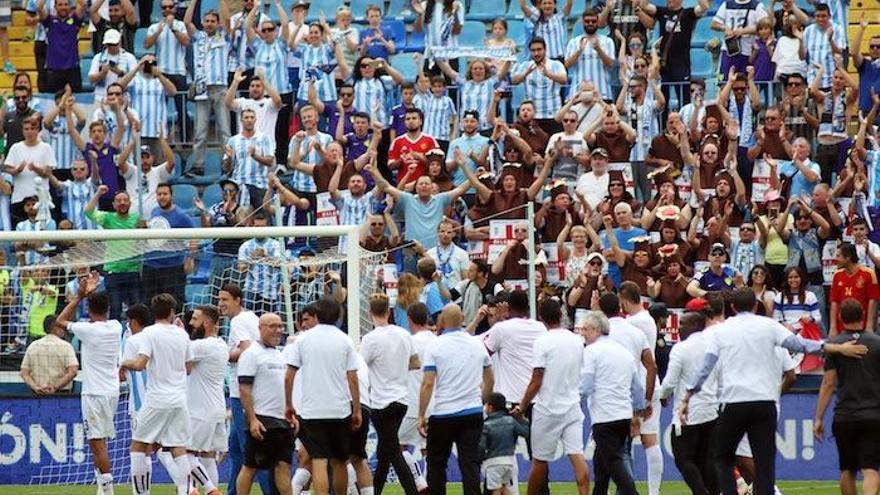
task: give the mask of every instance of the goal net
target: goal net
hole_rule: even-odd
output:
[[[150,296],[168,291],[178,299],[181,323],[188,324],[189,313],[200,305],[218,305],[219,292],[230,283],[242,288],[243,306],[258,313],[275,312],[283,318],[288,335],[296,332],[301,309],[325,296],[336,298],[344,309],[338,325],[356,341],[372,327],[365,303],[371,293],[383,289],[381,277],[386,255],[363,251],[357,245],[358,226],[320,226],[316,227],[247,227],[180,229],[154,228],[131,230],[0,232],[0,367],[8,370],[17,369],[29,343],[42,336],[45,316],[57,314],[76,291],[80,277],[93,271],[100,273],[114,309],[122,321],[127,307],[138,302],[149,305]],[[89,484],[95,482],[92,460],[80,417],[58,419],[72,424],[61,444],[57,438],[54,445],[67,447],[64,455],[44,456],[41,466],[31,466],[30,484]],[[109,443],[115,481],[128,480],[128,449],[130,440],[129,399],[127,389],[124,385],[116,418],[117,437]],[[227,336],[228,323],[224,317],[221,321],[221,336]],[[88,318],[84,303],[78,310],[77,318]],[[74,337],[71,341],[77,353],[79,344]],[[53,424],[42,425],[48,432]],[[75,410],[80,410],[77,397]]]

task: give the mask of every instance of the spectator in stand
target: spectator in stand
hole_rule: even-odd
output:
[[[30,88],[26,86],[16,86],[13,92],[14,103],[11,109],[7,104],[0,107],[0,115],[2,115],[2,129],[0,129],[0,135],[5,136],[6,148],[9,149],[15,144],[24,140],[23,125],[24,121],[34,116],[40,117],[40,113],[32,106],[32,96]]]
[[[110,319],[118,319],[121,314],[123,302],[129,306],[141,302],[140,291],[141,278],[140,273],[140,263],[138,259],[126,259],[103,264],[107,291],[110,296]],[[101,185],[85,207],[85,214],[88,219],[105,229],[133,229],[138,227],[140,223],[140,217],[134,213],[130,213],[131,202],[128,193],[123,190],[118,190],[113,200],[113,212],[96,211],[99,199],[109,191],[107,185]],[[132,241],[110,241],[107,249],[129,249]]]
[[[437,231],[438,244],[427,251],[426,255],[434,260],[442,277],[445,286],[451,288],[457,286],[466,276],[466,272],[471,264],[466,251],[453,243],[457,229],[455,223],[447,219],[442,219],[438,226]]]
[[[572,183],[576,182],[584,169],[588,167],[590,162],[589,150],[586,141],[581,133],[577,132],[578,116],[575,111],[571,110],[563,116],[562,123],[563,130],[552,135],[548,141],[546,155],[551,147],[555,149],[558,158],[553,168],[552,179],[561,180]]]
[[[108,85],[106,97],[95,105],[95,109],[88,121],[104,121],[107,126],[109,135],[114,134],[117,127],[121,125],[124,129],[124,135],[123,142],[128,143],[134,141],[133,132],[140,133],[140,120],[136,111],[131,107],[129,98],[121,84],[117,81]],[[121,123],[116,121],[115,112],[111,109],[111,105],[116,105],[116,99],[123,110],[125,118]]]
[[[142,139],[142,144],[153,145],[159,137],[161,130],[166,129],[167,124],[166,97],[174,97],[177,93],[176,84],[165,76],[157,64],[155,56],[148,54],[141,58],[138,64],[119,81],[122,88],[128,91],[132,107],[140,118],[140,135]],[[182,114],[178,110],[178,116]]]
[[[451,98],[446,93],[446,82],[443,76],[432,76],[430,83],[430,92],[416,102],[416,106],[423,111],[424,119],[424,132],[434,137],[444,152],[448,150],[451,137],[458,134],[458,120],[455,104]]]
[[[351,9],[344,5],[340,5],[335,12],[335,22],[331,31],[331,35],[334,43],[341,46],[344,60],[347,67],[352,67],[359,56],[360,33],[356,27],[351,24],[353,19]],[[336,71],[337,79],[343,80],[348,77],[337,77],[343,75],[338,71]]]
[[[345,190],[340,190],[340,181],[343,169],[342,159],[340,157],[329,183],[328,190],[331,199],[339,212],[339,225],[361,225],[366,221],[373,197],[378,196],[379,190],[370,195],[367,189],[365,180],[361,173],[355,173],[350,176]],[[345,248],[346,236],[339,236],[339,248],[342,253]]]
[[[333,69],[338,65],[338,70],[341,80],[347,79],[348,73],[348,66],[343,57],[341,44],[336,42],[332,36],[331,29],[326,23],[313,23],[308,27],[306,36],[299,42],[295,40],[291,47],[295,57],[301,60],[301,64],[297,79],[301,82],[296,93],[297,106],[301,108],[310,99],[310,93],[314,86],[315,100],[319,100],[326,105],[337,101],[337,88],[334,76],[337,71]],[[319,113],[323,113],[324,105],[319,108]],[[329,129],[332,133],[336,129]]]
[[[425,31],[425,46],[428,54],[433,47],[459,47],[459,36],[465,21],[465,3],[459,0],[426,0],[423,4],[420,0],[412,3],[413,9],[417,15],[414,25],[414,31],[419,32]],[[439,74],[439,68],[435,64],[431,70],[431,74]],[[424,62],[430,63],[434,57],[432,56]],[[454,68],[458,68],[457,63],[453,62]]]
[[[779,4],[781,8],[777,10],[772,9],[778,0],[772,0],[769,5],[768,12],[770,14],[769,18],[774,28],[774,35],[778,38],[782,37],[785,27],[785,22],[796,21],[801,26],[805,26],[811,23],[810,15],[799,7],[794,0],[782,0]]]
[[[254,52],[246,41],[246,20],[249,12],[255,8],[255,0],[242,0],[241,5],[241,10],[233,14],[230,19],[230,34],[232,38],[232,45],[229,55],[228,64],[229,76],[240,69],[245,76],[236,83],[236,90],[244,90],[248,87],[237,87],[241,82],[254,76],[255,61]],[[270,19],[261,11],[258,7],[259,18],[254,20],[253,28]],[[298,0],[292,9],[297,9],[298,4],[309,5]]]
[[[598,33],[599,23],[599,17],[596,11],[589,9],[582,14],[582,20],[585,34],[574,37],[568,43],[564,56],[565,69],[573,71],[570,80],[572,88],[579,88],[582,82],[590,81],[594,83],[602,100],[613,100],[612,86],[613,70],[615,63],[615,47],[614,42],[610,37]]]
[[[532,38],[539,37],[547,42],[547,57],[561,62],[567,57],[566,42],[568,35],[568,30],[565,19],[570,15],[573,4],[573,0],[566,0],[561,11],[557,10],[557,0],[541,0],[534,6],[525,0],[519,0],[519,4],[526,20],[527,29],[532,34]]]
[[[565,66],[561,61],[549,59],[546,53],[546,43],[543,38],[537,37],[530,40],[529,47],[531,59],[520,63],[514,70],[511,79],[512,84],[525,84],[525,90],[526,98],[531,101],[534,109],[534,117],[546,133],[551,134],[559,131],[559,125],[555,122],[554,117],[561,107],[560,93],[562,85],[568,84],[568,77]]]
[[[87,230],[96,228],[95,224],[85,216],[85,206],[94,194],[101,181],[96,173],[98,168],[91,168],[92,174],[88,173],[90,168],[86,162],[80,159],[72,162],[71,170],[71,179],[60,180],[48,170],[44,170],[43,180],[48,180],[58,196],[62,198],[61,207],[63,218],[72,222],[74,230]]]
[[[13,221],[17,223],[25,219],[24,202],[25,198],[39,195],[39,190],[44,190],[48,198],[49,193],[48,182],[40,184],[35,180],[39,175],[37,171],[42,168],[55,169],[56,165],[53,151],[48,144],[41,141],[39,135],[39,130],[41,126],[39,115],[35,115],[23,121],[22,127],[24,135],[24,140],[11,145],[7,144],[8,148],[4,163],[5,169],[13,178],[11,204],[10,209]]]
[[[54,176],[62,180],[71,178],[70,170],[74,161],[81,156],[67,130],[66,117],[66,108],[71,107],[75,122],[75,127],[81,130],[87,119],[84,109],[76,104],[73,96],[69,89],[55,93],[55,106],[47,112],[43,119],[43,130],[41,134],[41,139],[49,144],[54,152],[57,167],[53,172]]]
[[[390,213],[393,206],[392,202],[386,200],[388,204],[380,214],[368,214],[367,219],[360,230],[360,244],[363,249],[370,252],[387,252],[386,262],[391,260],[394,253],[391,250],[399,245],[400,239],[400,233],[396,223],[393,219]]]
[[[143,218],[149,216],[157,205],[156,194],[159,185],[168,182],[173,174],[176,161],[174,154],[164,137],[159,140],[163,161],[157,163],[157,157],[148,146],[142,146],[139,151],[141,159],[139,169],[133,166],[127,166],[127,170],[123,175],[126,182],[126,189],[134,200],[136,204],[136,213]],[[133,143],[129,143],[128,149],[133,149]],[[126,161],[125,157],[120,157],[121,162]]]
[[[581,83],[576,92],[574,85],[562,107],[556,115],[555,120],[561,124],[566,113],[570,111],[576,112],[578,120],[577,130],[585,135],[586,140],[586,132],[594,125],[601,125],[603,113],[605,109],[603,100],[596,95],[595,84],[591,81],[585,81]]]
[[[121,49],[129,53],[134,53],[134,41],[138,26],[137,17],[131,0],[96,0],[90,7],[89,11],[91,23],[95,26],[95,30],[92,34],[92,48],[94,53],[98,53],[102,46],[106,46],[106,32],[112,30],[119,33]],[[106,15],[102,12],[105,2],[108,6]]]
[[[479,120],[478,130],[482,132],[491,130],[491,122],[489,116],[489,110],[494,89],[502,81],[506,80],[511,62],[507,61],[502,62],[496,72],[492,73],[490,61],[476,59],[469,62],[467,72],[463,75],[453,69],[446,60],[438,60],[437,63],[443,72],[461,92],[461,104],[459,110],[459,116],[463,121],[468,112],[475,112]]]
[[[97,169],[102,184],[106,185],[108,189],[107,193],[101,198],[100,209],[109,212],[112,208],[112,201],[118,191],[126,189],[123,177],[128,170],[128,164],[126,160],[118,160],[124,131],[124,127],[118,126],[115,133],[107,141],[107,125],[102,121],[92,122],[89,126],[89,142],[84,141],[75,127],[72,111],[68,108],[66,114],[68,132],[77,148],[83,153],[89,166]],[[117,102],[114,109],[118,121],[122,120],[122,110]]]
[[[214,117],[215,134],[220,143],[226,143],[230,136],[230,118],[224,104],[227,82],[227,58],[231,41],[229,34],[229,11],[225,0],[220,2],[220,12],[211,11],[206,12],[203,21],[203,29],[199,30],[192,20],[193,14],[198,2],[190,2],[183,20],[193,44],[193,58],[194,62],[192,94],[196,108],[196,124],[193,151],[194,156],[192,169],[184,172],[184,176],[204,176],[205,153],[212,112]]]
[[[616,104],[618,113],[628,120],[629,125],[636,131],[636,139],[631,149],[630,158],[633,178],[636,188],[643,201],[647,201],[651,196],[650,184],[648,180],[648,166],[649,156],[653,156],[652,140],[660,133],[659,118],[665,107],[666,101],[656,79],[649,81],[642,76],[636,75],[629,80],[624,82],[627,91],[620,91]],[[654,93],[654,99],[646,97],[649,83]]]
[[[880,35],[872,35],[868,42],[870,56],[866,58],[862,53],[860,48],[853,50],[852,55],[853,62],[859,74],[859,110],[867,115],[873,105],[871,93],[880,94]],[[859,27],[852,42],[853,47],[861,47],[863,38],[868,25],[863,12],[859,21]]]
[[[693,279],[687,286],[687,293],[693,297],[705,297],[708,293],[726,290],[730,290],[744,285],[743,275],[735,273],[733,269],[725,265],[727,254],[727,249],[723,243],[718,242],[713,244],[710,248],[709,253],[709,265],[696,272]]]
[[[225,170],[231,173],[232,180],[242,189],[247,191],[247,198],[239,196],[241,204],[250,204],[253,208],[258,209],[264,196],[267,185],[269,168],[274,164],[274,157],[272,153],[272,143],[270,137],[256,130],[257,112],[248,108],[241,111],[241,131],[230,138],[225,145],[224,164]]]
[[[853,299],[858,302],[862,309],[862,328],[869,332],[873,332],[876,327],[877,305],[880,298],[880,288],[875,271],[867,268],[859,264],[856,247],[852,243],[844,242],[838,245],[837,256],[837,264],[838,268],[833,277],[829,296],[830,308],[830,327],[829,336],[834,337],[843,331],[844,326],[841,320],[841,305],[845,299]]]
[[[257,73],[249,80],[247,97],[236,97],[241,84],[248,78],[240,67],[232,76],[232,80],[225,96],[225,103],[228,109],[238,113],[237,128],[240,132],[243,126],[241,113],[247,109],[253,110],[256,114],[258,129],[261,133],[269,137],[273,146],[275,145],[275,131],[278,114],[282,106],[282,100],[275,88],[268,84],[262,72]]]
[[[37,6],[37,0],[29,0],[25,3],[26,19],[27,26],[34,29],[34,46],[33,51],[37,72],[37,82],[38,92],[42,92],[46,90],[47,79],[46,76],[46,56],[47,52],[46,35],[46,29],[40,21]],[[50,13],[55,14],[54,0],[53,0],[49,6]],[[18,81],[16,76],[16,83],[13,87],[18,86]]]
[[[20,375],[24,383],[37,395],[49,395],[61,392],[72,392],[74,378],[77,376],[79,365],[73,346],[64,339],[66,329],[55,324],[55,316],[50,315],[45,317],[43,324],[45,336],[35,341],[28,346],[20,365]]]
[[[194,265],[194,258],[198,246],[197,242],[192,241],[189,246],[189,253],[185,255],[173,255],[163,251],[148,253],[145,257],[143,267],[143,291],[145,300],[152,300],[153,296],[162,293],[172,294],[178,302],[178,311],[182,310],[185,299],[186,275],[192,272]],[[174,204],[173,190],[170,184],[164,182],[157,185],[155,192],[156,205],[151,212],[148,222],[149,228],[157,229],[194,228],[192,221],[186,212]],[[180,252],[187,248],[178,240],[176,252]]]
[[[308,200],[312,206],[307,210],[298,210],[296,220],[298,225],[310,225],[315,223],[316,202],[315,195],[319,191],[314,177],[303,170],[301,166],[319,166],[324,158],[324,151],[329,149],[334,141],[331,135],[318,130],[319,115],[316,108],[309,105],[300,108],[300,121],[302,128],[290,141],[288,152],[290,156],[288,160],[288,167],[294,170],[289,186],[299,196]],[[295,156],[299,163],[294,161]]]
[[[807,76],[808,81],[811,85],[816,77],[820,78],[819,88],[823,89],[831,87],[833,73],[835,66],[835,55],[842,54],[846,46],[846,26],[842,26],[831,20],[831,13],[827,3],[816,3],[815,22],[805,28],[803,36],[808,58],[811,64]],[[817,75],[817,66],[821,66],[824,70],[823,74]]]
[[[338,100],[334,102],[330,102],[326,103],[321,101],[315,88],[315,81],[309,81],[308,88],[308,103],[315,107],[321,117],[323,126],[319,129],[324,132],[338,134],[339,123],[342,122],[342,126],[343,134],[354,132],[354,126],[353,122],[354,114],[358,111],[353,107],[354,95],[354,88],[350,83],[344,82],[337,87]],[[342,113],[352,118],[341,118]]]
[[[721,5],[712,20],[711,29],[724,33],[724,39],[721,45],[721,61],[719,73],[722,77],[729,77],[732,68],[738,73],[745,72],[757,32],[757,22],[768,15],[763,3],[757,0],[726,0]]]
[[[403,75],[395,69],[382,58],[361,57],[355,63],[352,76],[354,83],[354,100],[353,104],[356,110],[364,112],[371,115],[371,120],[386,123],[388,119],[385,103],[386,95],[386,90],[383,76],[389,76],[395,85],[403,84]]]
[[[737,169],[746,187],[746,194],[749,198],[751,193],[752,164],[748,157],[748,149],[755,144],[755,131],[757,127],[757,116],[762,106],[760,95],[754,80],[754,66],[746,67],[745,73],[739,73],[731,66],[726,84],[720,89],[717,100],[732,117],[739,127],[736,155]]]
[[[447,159],[445,165],[447,170],[453,174],[455,186],[467,182],[467,176],[457,168],[461,167],[469,167],[473,173],[480,166],[485,165],[485,161],[482,157],[487,156],[488,148],[490,142],[488,138],[478,133],[481,116],[476,110],[466,110],[461,121],[461,135],[450,143],[448,155],[452,157]]]
[[[393,33],[389,27],[381,24],[383,17],[383,8],[374,4],[369,4],[366,8],[366,15],[368,26],[360,32],[360,36],[359,47],[360,55],[372,58],[380,58],[386,60],[392,55],[396,53],[395,41],[393,38]]]
[[[94,94],[96,102],[101,102],[105,98],[109,85],[115,82],[137,66],[137,61],[134,55],[121,47],[121,33],[114,29],[108,29],[104,31],[103,44],[104,50],[99,52],[92,60],[88,74],[90,80],[95,86]]]
[[[50,13],[46,8],[45,0],[37,0],[37,11],[41,23],[46,29],[46,82],[45,91],[53,93],[62,89],[68,84],[74,92],[80,92],[82,88],[79,60],[78,37],[79,29],[83,22],[86,7],[84,2],[77,1],[75,9],[71,9],[69,0],[58,0],[54,2],[55,14]]]
[[[222,200],[206,208],[200,197],[196,199],[194,203],[201,215],[201,227],[235,227],[243,224],[249,208],[239,206],[239,185],[232,180],[224,179],[219,182],[222,193]],[[243,241],[239,239],[218,239],[213,246],[215,256],[211,257],[211,287],[221,287],[230,282],[239,282],[233,279],[234,273],[233,269],[235,258]]]
[[[238,250],[238,266],[244,277],[243,289],[247,306],[252,308],[258,313],[270,312],[279,305],[279,289],[281,285],[281,273],[277,261],[282,255],[283,246],[276,240],[263,237],[255,237],[244,242]],[[263,212],[257,211],[252,218],[252,226],[256,228],[269,226],[269,217]]]
[[[435,138],[422,132],[424,119],[424,112],[418,108],[406,109],[404,120],[406,128],[406,133],[395,138],[390,145],[388,163],[390,169],[397,172],[397,185],[401,187],[405,185],[401,181],[406,177],[411,181],[416,181],[426,174],[426,152],[440,147]],[[410,172],[411,167],[415,168]]]
[[[144,48],[149,49],[155,46],[155,59],[157,63],[156,67],[172,84],[177,91],[173,92],[169,91],[167,96],[175,99],[180,134],[177,139],[184,140],[183,127],[187,120],[185,111],[184,98],[177,98],[177,92],[185,92],[188,88],[186,78],[187,73],[186,56],[187,48],[190,44],[190,38],[185,22],[175,19],[176,4],[174,0],[161,0],[160,4],[162,20],[151,25],[144,40]],[[140,112],[143,116],[145,112]]]

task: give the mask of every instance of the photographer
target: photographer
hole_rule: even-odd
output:
[[[149,54],[141,58],[138,64],[123,77],[119,82],[124,91],[129,91],[131,100],[131,106],[141,118],[140,127],[140,135],[142,139],[142,144],[151,146],[153,155],[159,150],[155,149],[162,130],[166,128],[167,122],[166,97],[174,97],[177,93],[174,83],[163,74],[156,64],[156,56]]]
[[[122,36],[118,30],[109,29],[104,33],[103,41],[104,50],[97,54],[92,60],[88,74],[89,79],[95,87],[94,94],[96,103],[102,102],[107,94],[108,86],[122,77],[137,66],[137,60],[134,55],[121,47]]]

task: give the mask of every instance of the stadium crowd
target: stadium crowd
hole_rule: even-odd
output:
[[[819,436],[831,391],[839,389],[834,428],[840,451],[841,491],[853,494],[857,470],[864,474],[863,493],[878,493],[878,343],[875,338],[880,258],[880,36],[870,36],[868,57],[860,49],[870,22],[862,16],[848,38],[848,3],[734,0],[683,8],[680,1],[615,0],[581,10],[569,31],[573,2],[519,0],[528,35],[522,48],[509,37],[504,17],[489,22],[484,46],[463,46],[459,39],[472,6],[457,0],[413,2],[402,13],[424,37],[425,51],[413,55],[414,80],[389,62],[398,49],[381,6],[365,6],[366,26],[355,26],[351,8],[341,4],[330,22],[303,0],[264,9],[247,0],[234,12],[221,0],[216,11],[199,12],[198,3],[161,0],[159,22],[147,22],[151,8],[121,0],[91,3],[38,0],[25,7],[35,27],[39,91],[54,93],[54,106],[36,97],[28,74],[15,76],[14,97],[0,108],[6,151],[0,185],[0,223],[5,230],[176,228],[287,225],[360,225],[360,246],[388,261],[371,276],[370,327],[357,347],[341,331],[345,298],[362,296],[339,272],[296,269],[293,314],[284,315],[280,259],[320,256],[313,238],[218,240],[210,252],[211,305],[188,305],[187,282],[207,254],[195,242],[169,254],[122,257],[94,267],[59,268],[71,244],[21,241],[0,254],[4,353],[24,353],[21,376],[37,395],[69,391],[79,365],[65,329],[80,346],[83,414],[101,491],[114,492],[106,439],[112,437],[121,376],[142,396],[130,404],[133,428],[130,464],[135,494],[149,493],[154,450],[183,494],[202,486],[213,495],[219,482],[216,453],[229,451],[232,493],[247,493],[256,478],[266,493],[301,493],[310,482],[316,493],[381,493],[391,465],[407,494],[446,492],[446,464],[455,443],[465,494],[480,492],[480,461],[487,491],[516,491],[515,436],[527,437],[532,460],[528,494],[547,493],[547,462],[569,456],[580,492],[606,493],[611,479],[623,493],[633,493],[631,438],[644,445],[649,495],[661,492],[660,410],[674,393],[675,462],[693,493],[733,493],[749,484],[758,495],[773,494],[777,400],[794,373],[825,372],[815,419]],[[210,135],[222,144],[221,199],[179,206],[173,184],[209,176]],[[691,42],[701,18],[710,15],[720,59],[716,78],[692,78]],[[90,20],[96,54],[87,75],[96,95],[90,111],[74,97],[83,87],[76,36]],[[584,461],[582,400],[587,400],[595,451],[591,472]],[[193,124],[192,166],[178,175],[175,149]],[[371,474],[364,445],[370,422],[378,434],[377,467]],[[134,58],[138,16],[151,54]],[[187,99],[195,102],[195,124],[184,117]],[[286,319],[296,318],[296,333],[283,336]],[[296,471],[291,474],[295,431],[298,435]],[[226,435],[227,387],[232,420]],[[415,459],[425,454],[427,476]]]

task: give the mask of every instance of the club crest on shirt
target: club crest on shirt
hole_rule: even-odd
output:
[[[856,288],[861,289],[864,287],[864,278],[858,278],[855,283]]]

